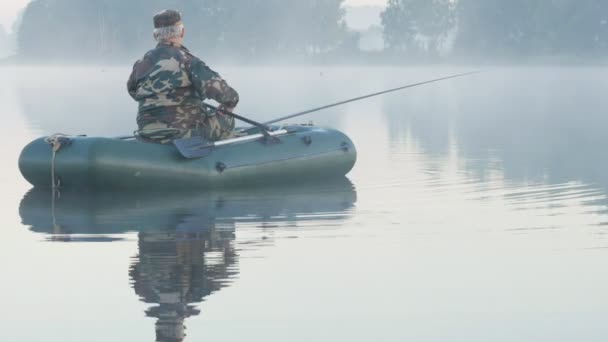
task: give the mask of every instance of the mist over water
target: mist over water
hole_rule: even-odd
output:
[[[243,341],[379,340],[386,341],[503,341],[604,340],[608,333],[604,320],[608,309],[606,265],[608,223],[606,157],[607,70],[593,67],[502,67],[468,77],[433,84],[324,111],[295,120],[338,128],[350,136],[358,149],[358,162],[346,179],[328,183],[183,194],[65,194],[54,204],[49,194],[32,191],[15,166],[21,148],[35,137],[56,133],[119,136],[134,131],[136,106],[124,89],[130,67],[21,67],[1,67],[0,98],[6,118],[3,165],[0,181],[4,191],[1,220],[5,232],[0,244],[3,278],[0,291],[6,294],[0,314],[2,341],[171,341],[178,340]],[[237,112],[261,121],[346,98],[470,70],[451,66],[405,67],[287,67],[242,67],[213,65],[243,96]]]

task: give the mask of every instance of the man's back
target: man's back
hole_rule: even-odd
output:
[[[154,16],[154,37],[158,43],[156,48],[146,53],[144,57],[135,63],[127,84],[128,92],[140,104],[137,119],[140,132],[171,128],[180,132],[176,137],[188,137],[198,135],[210,140],[218,140],[230,136],[234,127],[234,118],[222,114],[220,110],[232,111],[239,101],[238,93],[225,82],[221,76],[192,54],[182,45],[185,32],[180,13],[173,10],[165,10]],[[212,99],[221,104],[219,114],[203,111],[202,102],[207,98]],[[165,143],[171,140],[162,138],[155,142]]]
[[[191,68],[193,63],[203,63],[190,54],[186,48],[175,46],[171,44],[160,43],[156,48],[147,52],[143,58],[136,63],[128,83],[129,94],[139,103],[139,112],[137,121],[140,126],[151,121],[159,121],[166,122],[174,120],[175,114],[180,111],[200,110],[201,104],[205,97],[196,90],[191,80]],[[210,70],[206,78],[211,79],[216,75]]]

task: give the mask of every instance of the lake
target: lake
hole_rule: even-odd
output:
[[[440,82],[323,111],[291,121],[339,128],[351,137],[358,150],[358,162],[346,178],[335,181],[179,194],[87,194],[66,191],[54,202],[48,192],[34,191],[20,174],[16,164],[21,149],[36,137],[55,133],[120,136],[134,131],[136,105],[125,92],[130,67],[6,67],[1,68],[0,98],[5,118],[4,156],[0,176],[2,188],[0,266],[3,271],[0,341],[574,341],[604,341],[608,335],[608,275],[603,272],[608,264],[608,133],[608,70],[594,67],[500,67],[467,77]],[[249,67],[215,66],[242,96],[237,113],[262,121],[335,101],[470,70],[462,67]]]

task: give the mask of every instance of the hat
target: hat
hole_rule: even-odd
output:
[[[182,18],[180,12],[173,10],[164,10],[153,16],[154,28],[160,28],[173,26],[181,22]]]

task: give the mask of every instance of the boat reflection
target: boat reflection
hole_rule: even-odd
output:
[[[159,232],[172,231],[181,225],[200,226],[213,222],[231,224],[248,222],[258,225],[264,225],[272,222],[281,225],[296,224],[301,221],[340,220],[353,208],[356,201],[356,192],[351,182],[346,177],[325,182],[304,183],[296,185],[225,190],[214,190],[201,193],[166,193],[142,192],[121,194],[111,193],[85,193],[69,192],[61,193],[60,198],[53,202],[49,191],[32,189],[23,198],[20,207],[20,214],[23,224],[29,227],[33,232],[51,234],[50,238],[76,239],[79,234],[89,239],[98,239],[102,236],[121,234],[131,232]]]
[[[156,342],[182,342],[185,337],[185,320],[200,313],[197,303],[203,302],[206,297],[231,284],[239,275],[237,244],[246,244],[248,248],[261,248],[267,244],[266,237],[252,241],[236,238],[239,226],[248,227],[253,225],[262,229],[279,229],[307,222],[313,225],[331,221],[333,227],[347,219],[356,201],[356,193],[352,184],[346,178],[330,183],[302,184],[297,186],[209,192],[202,194],[130,194],[124,195],[63,193],[55,202],[48,191],[31,190],[23,198],[20,207],[22,222],[34,232],[45,234],[48,240],[63,242],[109,242],[123,239],[125,233],[137,232],[138,253],[133,257],[129,271],[132,286],[142,301],[153,305],[144,312],[155,319]]]

